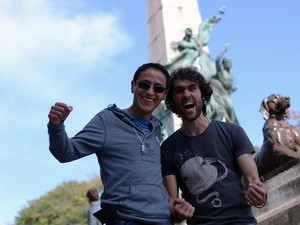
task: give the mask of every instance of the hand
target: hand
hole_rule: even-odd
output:
[[[246,198],[250,205],[260,208],[264,207],[267,201],[267,192],[265,187],[263,183],[259,181],[255,181],[251,183],[250,182],[246,196]]]
[[[73,109],[73,107],[72,106],[68,106],[64,103],[57,102],[54,106],[52,106],[48,115],[49,120],[52,125],[56,125],[64,121],[68,116]]]
[[[230,45],[230,43],[226,43],[224,47],[224,51],[227,51]]]
[[[173,202],[172,208],[172,212],[173,216],[174,217],[176,221],[180,221],[180,222],[184,220],[189,219],[193,216],[195,209],[191,204],[187,202],[183,199],[179,198],[176,198]]]

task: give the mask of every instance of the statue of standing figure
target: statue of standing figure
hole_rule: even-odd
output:
[[[199,50],[201,49],[199,41],[193,36],[193,33],[191,28],[186,28],[185,30],[185,34],[182,40],[177,42],[173,42],[171,43],[171,47],[173,50],[178,52],[177,56],[165,63],[165,67],[170,71],[173,70],[179,65],[183,67],[189,66],[196,65],[196,61],[199,56]]]
[[[177,56],[165,63],[166,68],[170,71],[174,69],[179,66],[185,67],[188,66],[194,66],[198,68],[200,72],[204,75],[206,79],[210,79],[212,75],[216,74],[215,66],[208,52],[204,48],[207,44],[207,40],[208,42],[212,29],[212,25],[217,22],[222,18],[214,16],[213,19],[210,19],[200,24],[199,29],[199,35],[195,37],[194,36],[191,28],[186,28],[184,38],[180,41],[171,43],[171,48],[178,52]]]
[[[199,25],[198,30],[198,35],[194,36],[191,28],[186,28],[184,37],[181,41],[173,42],[170,45],[172,49],[178,53],[174,58],[169,61],[165,63],[166,68],[171,71],[177,67],[180,66],[184,67],[189,66],[193,66],[197,67],[204,77],[209,80],[211,76],[216,75],[216,69],[214,63],[205,47],[207,46],[212,30],[213,25],[217,23],[221,20],[221,14],[224,14],[224,7],[219,10],[220,15],[214,16],[204,21]]]
[[[231,68],[231,58],[224,58],[222,62],[223,66],[221,64],[220,60],[228,49],[227,44],[225,47],[218,55],[214,63],[206,48],[207,45],[212,32],[213,25],[217,23],[221,20],[221,16],[224,12],[225,7],[219,8],[219,15],[211,17],[200,24],[198,30],[198,35],[194,36],[191,28],[186,28],[184,38],[180,41],[170,43],[172,49],[178,52],[177,56],[165,63],[165,67],[170,71],[172,71],[178,67],[192,66],[197,67],[199,71],[211,84],[214,92],[207,110],[208,117],[219,120],[231,122],[239,124],[236,116],[230,96],[237,88],[233,85],[234,77],[230,70]]]
[[[213,93],[210,103],[207,108],[207,113],[210,118],[213,118],[218,120],[231,122],[239,124],[230,96],[234,92],[238,89],[234,84],[234,76],[231,70],[232,63],[230,58],[224,57],[221,65],[221,59],[225,53],[228,49],[228,45],[225,45],[224,49],[220,52],[216,58],[215,62],[216,68],[216,74],[211,77],[210,82],[213,89]]]

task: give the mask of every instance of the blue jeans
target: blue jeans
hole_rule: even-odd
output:
[[[107,225],[148,225],[144,223],[140,223],[132,221],[125,220],[119,219],[115,219],[111,221],[106,224]]]
[[[231,223],[231,225],[257,225],[257,223],[253,223],[252,222],[248,223]],[[191,224],[194,225],[198,225],[198,223],[194,223],[196,224]],[[227,222],[226,225],[228,224]]]
[[[145,223],[132,221],[119,219],[115,219],[107,223],[105,224],[107,225],[151,225],[147,223]]]

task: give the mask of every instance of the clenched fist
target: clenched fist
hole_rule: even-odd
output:
[[[73,107],[68,105],[64,103],[56,102],[58,103],[54,103],[56,104],[52,106],[48,115],[49,120],[52,125],[56,125],[64,121],[68,116],[73,109]]]

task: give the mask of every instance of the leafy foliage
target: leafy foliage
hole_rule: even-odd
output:
[[[15,221],[15,225],[82,225],[87,224],[87,211],[90,206],[86,198],[86,193],[88,189],[93,188],[97,188],[100,192],[102,189],[102,183],[98,177],[95,177],[85,182],[72,181],[63,183],[37,200],[29,201],[28,206],[20,211]]]

